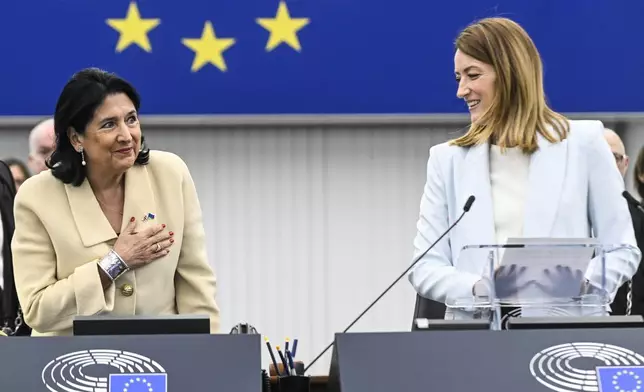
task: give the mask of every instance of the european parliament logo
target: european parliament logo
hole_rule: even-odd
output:
[[[629,349],[610,344],[590,342],[578,342],[561,344],[549,347],[536,354],[530,362],[530,370],[533,377],[546,388],[558,392],[644,392],[644,356]]]
[[[50,392],[167,392],[167,375],[164,368],[154,360],[136,353],[125,351],[105,349],[93,349],[74,352],[60,356],[48,363],[42,371],[42,381]]]

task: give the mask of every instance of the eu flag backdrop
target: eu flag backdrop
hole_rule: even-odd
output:
[[[453,40],[460,30],[475,19],[490,16],[507,16],[521,23],[533,37],[545,61],[547,96],[556,110],[567,112],[644,112],[640,91],[644,83],[644,52],[641,48],[644,0],[466,0],[456,1],[400,0],[139,0],[25,0],[2,2],[0,30],[2,88],[0,95],[0,115],[51,115],[58,95],[68,78],[81,68],[94,66],[118,73],[132,82],[142,94],[143,114],[466,113],[465,105],[457,99],[453,70]]]

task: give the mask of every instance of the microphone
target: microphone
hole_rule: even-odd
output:
[[[640,212],[644,213],[644,208],[641,203],[634,198],[629,192],[625,190],[625,191],[622,192],[622,196],[631,204],[635,206]]]
[[[475,196],[470,194],[463,208],[463,211],[457,220],[433,243],[419,256],[413,261],[409,267],[386,288],[363,312],[352,322],[344,329],[342,333],[345,333],[354,325],[394,286],[430,251],[435,245],[455,227],[470,209],[475,200]],[[304,370],[303,374],[315,363],[334,345],[334,340],[318,355],[313,360]]]

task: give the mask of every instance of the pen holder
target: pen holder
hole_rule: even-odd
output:
[[[278,369],[279,373],[277,373],[273,364],[269,364],[269,375],[272,376],[280,376],[284,374],[284,369],[283,364],[278,362]],[[305,367],[303,362],[299,361],[294,361],[294,367],[297,375],[304,375],[304,369]]]
[[[278,378],[278,392],[310,392],[310,379],[308,376],[298,375],[292,375],[290,376],[283,376]]]

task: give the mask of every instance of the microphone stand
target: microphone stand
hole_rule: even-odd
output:
[[[475,199],[475,198],[472,194],[467,200],[463,208],[463,211],[457,220],[433,243],[419,256],[412,262],[410,266],[387,287],[365,310],[341,332],[345,333],[353,326],[392,288],[428,253],[431,249],[453,229],[470,209]],[[314,364],[334,345],[334,340],[320,353],[316,356],[310,364],[304,369],[304,373]]]

